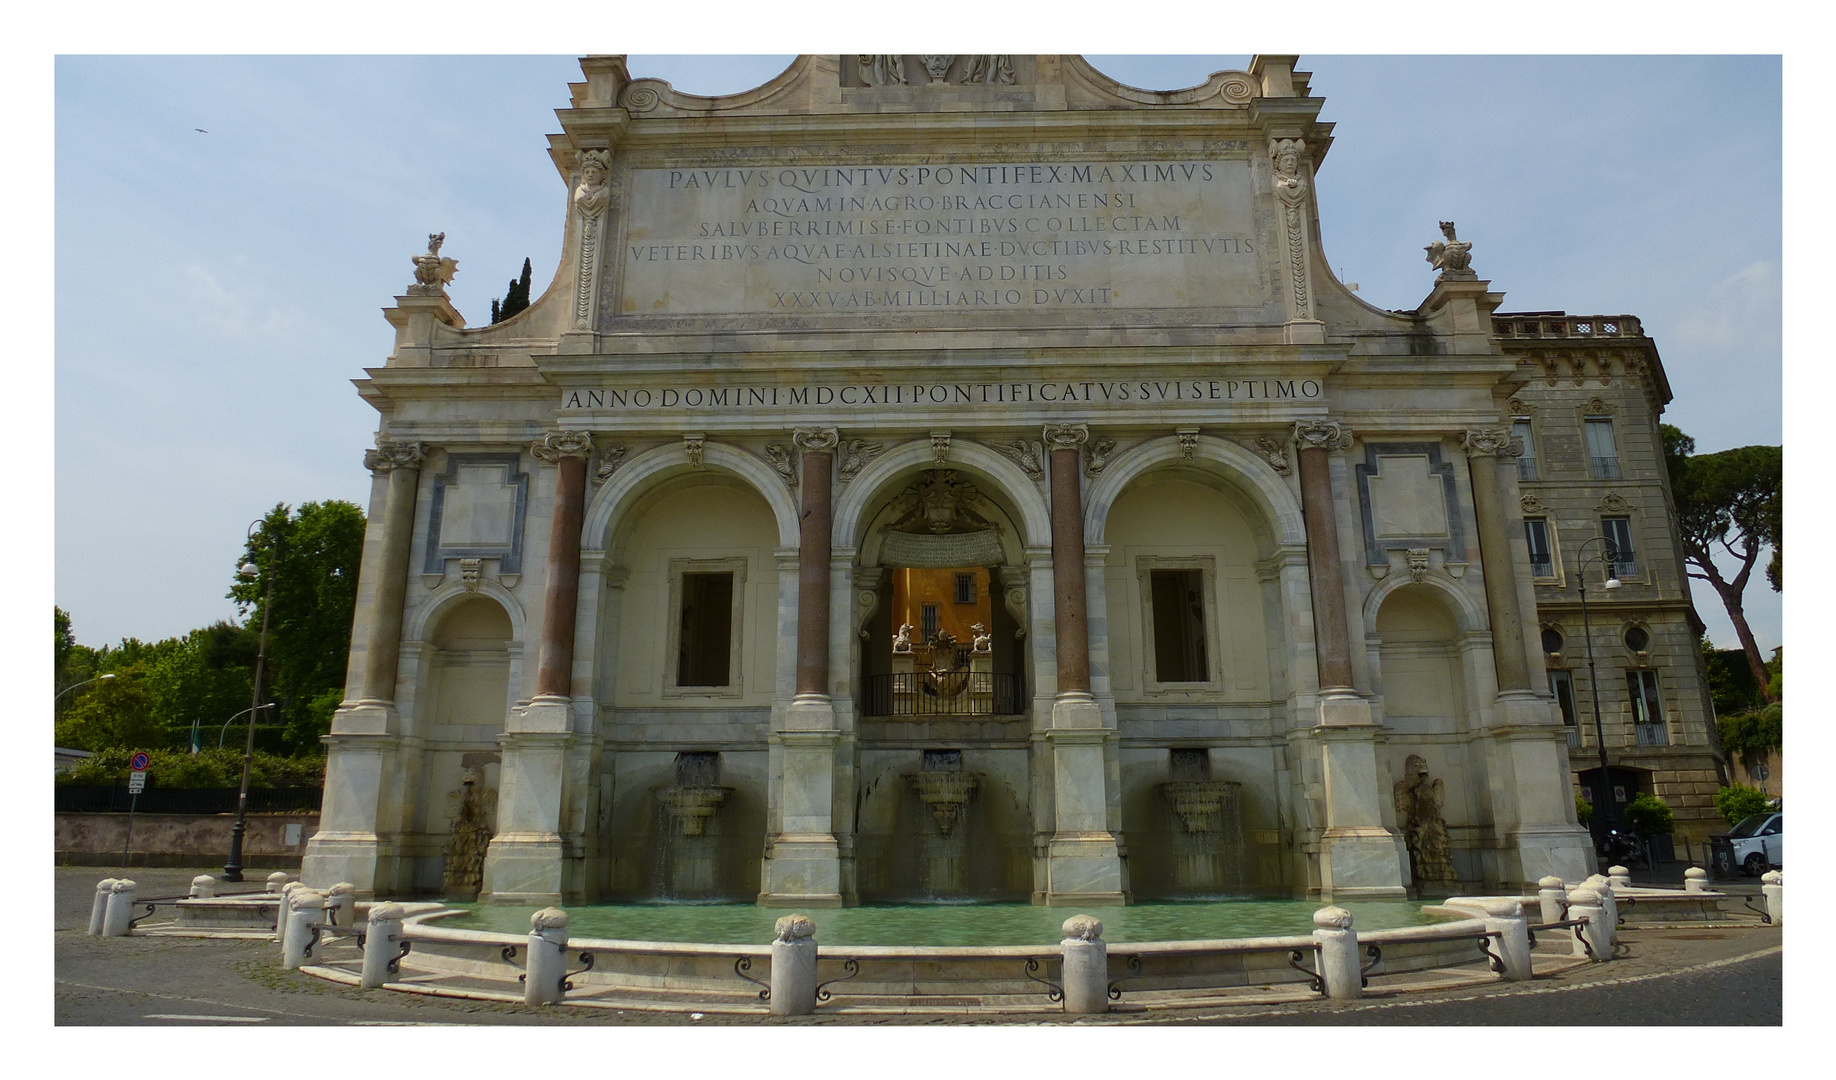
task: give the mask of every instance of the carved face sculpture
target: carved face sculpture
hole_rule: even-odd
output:
[[[1428,765],[1424,758],[1419,755],[1408,755],[1405,764],[1405,773],[1408,779],[1415,782],[1425,781],[1428,777],[1429,771]]]
[[[1298,152],[1291,146],[1282,149],[1277,155],[1275,161],[1278,172],[1285,176],[1293,176],[1298,174]]]
[[[605,166],[596,158],[589,157],[583,165],[582,170],[583,183],[589,187],[597,187],[605,182],[607,174]]]

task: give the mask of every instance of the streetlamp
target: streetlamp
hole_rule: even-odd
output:
[[[1617,551],[1611,540],[1604,536],[1594,536],[1583,542],[1578,551],[1580,558],[1577,572],[1588,659],[1589,677],[1599,758],[1600,790],[1597,794],[1596,805],[1603,807],[1603,812],[1595,815],[1594,837],[1597,851],[1603,849],[1611,830],[1613,805],[1591,626],[1588,612],[1586,583],[1588,566],[1599,563],[1605,576],[1604,590],[1612,591],[1622,587],[1613,569],[1617,559]],[[1586,549],[1597,542],[1603,544],[1604,548],[1589,555]]]
[[[240,711],[228,719],[220,732],[219,749],[223,747],[224,740],[226,736],[228,726],[236,719],[257,709],[263,709],[272,708],[274,703],[266,703],[258,706]]]
[[[57,701],[64,695],[76,689],[94,682],[109,680],[117,677],[115,673],[106,673],[70,686],[59,692],[54,698],[53,704],[55,709]]]
[[[232,827],[230,853],[223,869],[223,880],[231,882],[242,882],[242,853],[246,824],[246,812],[251,776],[255,719],[262,706],[262,685],[274,580],[273,566],[275,554],[272,543],[263,543],[259,549],[265,556],[266,570],[250,560],[238,568],[238,577],[246,581],[264,578],[265,597],[262,610],[262,625],[253,680],[252,705],[247,712],[249,716],[235,822]],[[264,522],[258,520],[250,525],[248,535],[252,541]]]

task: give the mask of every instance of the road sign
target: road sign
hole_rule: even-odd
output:
[[[136,795],[142,792],[145,787],[147,774],[145,770],[135,770],[130,773],[128,789],[131,795]]]
[[[143,772],[148,769],[150,762],[150,757],[146,752],[142,751],[134,754],[129,761],[130,769],[139,772]]]

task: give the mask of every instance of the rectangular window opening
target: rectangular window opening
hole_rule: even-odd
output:
[[[1632,709],[1637,745],[1667,745],[1667,736],[1661,699],[1658,692],[1658,672],[1648,669],[1627,670],[1628,692]]]
[[[977,603],[976,574],[972,572],[957,572],[954,576],[954,603],[964,605]]]
[[[734,575],[730,572],[718,573],[686,573],[682,575],[677,685],[683,687],[722,687],[730,685]]]
[[[1528,552],[1533,578],[1554,578],[1552,548],[1550,542],[1547,518],[1524,518]]]
[[[1195,570],[1151,570],[1150,579],[1156,674],[1159,683],[1206,682],[1209,678],[1204,626],[1203,572]]]
[[[932,604],[923,604],[921,610],[921,633],[924,641],[928,642],[938,634],[940,626],[940,618],[938,605]]]
[[[1584,427],[1592,477],[1596,479],[1620,479],[1619,465],[1611,418],[1585,418]]]
[[[1577,719],[1572,676],[1568,670],[1558,669],[1548,671],[1548,676],[1550,688],[1557,701],[1565,725],[1572,727],[1577,726]]]
[[[1601,522],[1602,534],[1609,542],[1613,550],[1613,573],[1616,578],[1636,578],[1639,573],[1629,517],[1602,517]]]
[[[1512,434],[1521,445],[1522,451],[1516,459],[1519,479],[1533,481],[1539,479],[1536,451],[1531,422],[1528,418],[1516,418],[1513,423]]]

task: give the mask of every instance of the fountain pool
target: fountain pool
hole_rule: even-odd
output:
[[[1319,902],[1282,899],[1231,899],[1211,901],[1141,902],[1125,907],[1068,908],[1012,903],[871,905],[806,911],[816,922],[818,939],[823,945],[952,946],[1023,946],[1057,942],[1064,919],[1076,912],[1100,918],[1108,942],[1152,942],[1311,934]],[[774,922],[788,910],[743,904],[617,904],[568,906],[569,934],[575,938],[755,945],[772,940]],[[527,934],[533,907],[455,904],[464,914],[440,918],[433,926]],[[1438,920],[1422,913],[1424,901],[1345,902],[1361,931],[1429,925]]]

